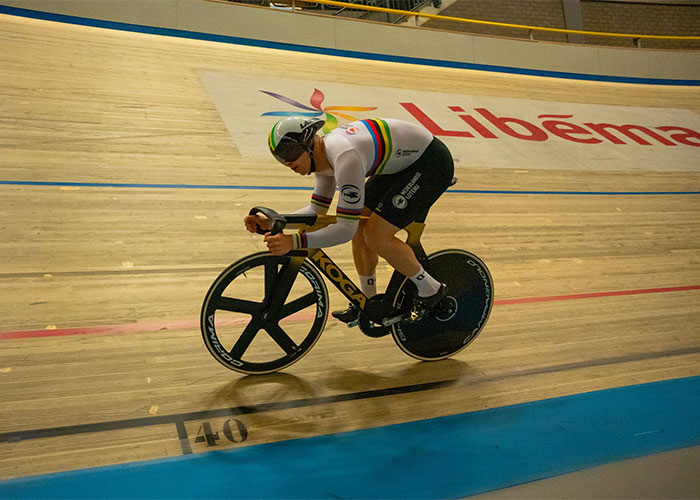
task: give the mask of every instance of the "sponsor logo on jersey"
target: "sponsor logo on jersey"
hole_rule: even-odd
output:
[[[419,151],[420,150],[410,149],[400,149],[400,148],[396,150],[395,155],[398,159],[398,157],[410,156],[418,153]]]
[[[359,188],[356,186],[347,184],[342,186],[341,191],[341,196],[344,201],[349,204],[354,204],[358,202],[361,197]]]
[[[400,209],[404,209],[408,204],[406,198],[400,195],[397,195],[392,198],[392,203],[396,208]]]

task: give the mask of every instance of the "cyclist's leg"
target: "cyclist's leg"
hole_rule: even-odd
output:
[[[378,254],[367,245],[365,235],[367,220],[376,204],[380,202],[383,195],[390,185],[391,180],[380,176],[376,176],[369,179],[365,184],[365,205],[361,215],[366,218],[361,218],[356,232],[352,241],[353,260],[359,277],[362,290],[366,295],[371,296],[376,292],[376,269],[378,262]],[[346,310],[337,310],[332,312],[333,317],[352,326],[356,324],[359,312],[351,302]],[[375,279],[372,287],[364,280]]]
[[[370,216],[365,233],[369,246],[387,261],[397,271],[410,279],[416,286],[421,309],[430,310],[446,295],[446,286],[436,280],[427,272],[423,268],[409,245],[394,235],[401,229],[374,213]]]
[[[376,295],[376,269],[378,262],[378,255],[366,245],[364,231],[367,221],[364,217],[368,217],[371,213],[370,208],[364,207],[358,228],[352,240],[352,250],[354,263],[360,280],[360,286],[363,293],[369,297]],[[350,303],[346,309],[333,311],[332,316],[339,320],[352,326],[356,324],[358,318],[359,312],[355,305]]]
[[[352,241],[352,249],[355,266],[360,276],[371,276],[375,274],[378,261],[378,255],[368,247],[365,241],[364,231],[367,223],[365,217],[369,217],[372,212],[368,207],[364,207],[361,215],[362,217],[357,230]]]
[[[363,219],[353,239],[353,255],[356,268],[360,276],[373,276],[378,260],[377,255],[381,256],[396,270],[420,285],[419,293],[428,309],[438,302],[445,292],[444,287],[423,270],[411,248],[406,243],[395,236],[397,232],[415,220],[424,220],[429,209],[450,184],[454,173],[453,161],[450,152],[440,140],[434,139],[422,156],[406,169],[395,174],[372,176],[365,185],[365,205],[363,215],[370,214],[366,223]],[[350,317],[350,310],[334,312],[334,316],[340,319],[339,315]]]
[[[355,234],[352,243],[354,263],[360,277],[371,278],[376,275],[376,269],[378,262],[378,254],[366,243],[365,232],[367,224],[367,220],[376,209],[377,205],[381,202],[386,192],[390,189],[393,182],[391,176],[372,176],[365,184],[365,206],[361,214],[362,216],[358,229]],[[376,284],[374,288],[376,294]]]
[[[406,243],[395,236],[399,230],[415,220],[424,220],[429,209],[447,188],[451,183],[454,172],[453,160],[446,146],[439,139],[435,139],[421,157],[405,170],[394,174],[379,177],[385,177],[381,200],[370,205],[373,211],[363,231],[367,245],[382,257],[400,273],[410,278],[417,285],[419,297],[427,299],[425,305],[429,308],[438,302],[445,293],[444,287],[423,270],[413,251]]]
[[[372,212],[366,224],[363,234],[365,238],[365,245],[370,251],[383,257],[392,267],[405,276],[412,276],[418,272],[420,268],[420,264],[412,250],[407,244],[395,236],[401,229],[385,219],[376,213]]]

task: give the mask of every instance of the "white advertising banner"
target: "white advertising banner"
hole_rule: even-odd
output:
[[[200,69],[199,74],[242,156],[252,160],[273,161],[267,149],[267,136],[272,125],[282,117],[294,115],[316,116],[326,120],[325,133],[352,120],[371,118],[397,118],[421,124],[446,143],[452,152],[457,166],[527,169],[552,169],[618,171],[700,171],[700,116],[688,109],[599,105],[446,93],[365,86],[325,80],[302,80],[243,75]]]

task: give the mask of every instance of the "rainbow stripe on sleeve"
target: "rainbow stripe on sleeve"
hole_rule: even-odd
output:
[[[374,143],[375,149],[375,154],[372,166],[366,176],[368,177],[377,174],[381,174],[384,167],[391,155],[392,151],[392,141],[391,136],[387,122],[383,120],[362,120],[361,122],[369,131]]]
[[[359,220],[362,209],[352,209],[337,207],[336,212],[336,217],[340,218],[352,220]]]
[[[305,233],[297,233],[293,234],[294,237],[295,249],[307,248],[308,246],[308,242],[307,237]]]
[[[323,208],[327,210],[329,208],[332,201],[332,198],[324,197],[314,193],[311,198],[311,204],[313,204]]]

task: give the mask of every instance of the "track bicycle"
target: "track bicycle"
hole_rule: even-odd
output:
[[[309,248],[293,250],[282,256],[276,256],[266,251],[252,254],[233,263],[218,276],[205,296],[201,312],[200,325],[205,345],[216,360],[229,369],[246,374],[264,374],[279,371],[300,360],[316,344],[326,324],[330,308],[328,291],[322,274],[352,303],[359,309],[358,324],[360,330],[368,337],[377,338],[391,334],[397,345],[408,355],[419,360],[434,361],[453,356],[468,346],[484,328],[493,306],[493,281],[487,266],[476,256],[464,250],[446,249],[427,255],[420,241],[425,225],[424,217],[406,226],[407,242],[424,268],[437,280],[447,285],[447,295],[436,308],[425,314],[418,314],[412,304],[417,288],[408,278],[394,271],[384,293],[368,298],[323,250]],[[287,228],[313,232],[337,221],[334,215],[316,215],[280,214],[266,207],[254,207],[249,214],[263,214],[272,222],[271,233],[276,234]]]

